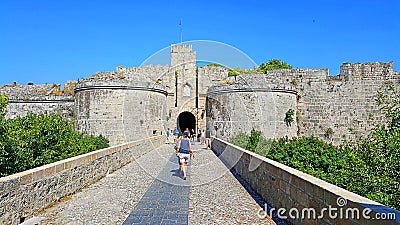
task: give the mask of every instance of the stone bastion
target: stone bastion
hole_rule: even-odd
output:
[[[75,93],[76,120],[80,130],[85,131],[92,135],[102,135],[107,137],[110,141],[110,145],[127,142],[144,138],[154,135],[163,129],[161,120],[165,114],[165,105],[167,93],[163,86],[144,77],[138,74],[131,74],[129,77],[127,74],[114,72],[101,72],[79,81],[76,87]]]
[[[294,137],[297,136],[296,107],[296,91],[288,88],[284,89],[275,88],[275,84],[268,82],[265,76],[258,74],[253,75],[244,75],[234,78],[229,78],[233,84],[225,85],[213,86],[209,88],[207,98],[207,129],[215,136],[226,140],[233,137],[239,132],[244,132],[248,133],[253,129],[260,130],[266,138]],[[293,110],[293,121],[289,123],[285,121],[286,114],[289,110]]]

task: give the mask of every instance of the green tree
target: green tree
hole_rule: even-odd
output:
[[[263,63],[259,66],[259,70],[265,73],[269,70],[289,69],[293,68],[292,67],[292,66],[278,59],[272,59],[267,62],[268,63]]]
[[[261,137],[262,134],[261,131],[258,131],[254,129],[252,129],[247,143],[246,148],[247,149],[251,151],[255,151],[257,147],[259,144]]]
[[[380,202],[394,208],[400,209],[400,91],[393,86],[389,86],[387,92],[388,93],[378,92],[376,100],[378,104],[386,115],[389,122],[374,129],[370,138],[360,141],[356,147],[359,158],[363,160],[368,165],[366,173],[368,184],[363,186],[358,186],[354,187],[355,191],[363,194],[367,197]]]

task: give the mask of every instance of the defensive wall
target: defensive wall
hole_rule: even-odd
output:
[[[336,144],[341,144],[344,140],[351,141],[368,136],[372,128],[386,120],[375,100],[377,91],[385,92],[389,85],[399,86],[400,72],[393,71],[393,63],[344,63],[341,67],[339,76],[329,76],[328,69],[289,69],[269,71],[265,74],[253,74],[229,77],[227,67],[206,66],[197,68],[197,80],[199,104],[196,108],[196,71],[190,71],[185,69],[195,55],[191,54],[188,48],[179,48],[174,56],[174,63],[184,62],[174,66],[148,66],[127,68],[120,66],[113,72],[101,72],[79,81],[75,89],[76,95],[61,91],[59,85],[52,84],[42,85],[3,85],[0,89],[0,93],[8,93],[10,101],[6,116],[8,118],[25,115],[29,112],[38,113],[44,112],[57,113],[78,122],[80,130],[96,135],[101,134],[111,139],[111,145],[142,138],[155,130],[160,131],[177,126],[177,118],[183,111],[195,115],[197,126],[203,130],[206,125],[206,118],[209,118],[207,129],[216,134],[218,129],[219,137],[228,139],[239,132],[248,132],[253,128],[262,130],[267,137],[296,136],[315,136]],[[288,127],[284,120],[285,114],[290,108],[294,110],[294,122]],[[189,55],[180,59],[179,50]],[[207,95],[210,102],[207,107]],[[219,83],[229,81],[222,85]],[[254,121],[249,123],[243,121]]]
[[[269,71],[265,74],[244,75],[228,78],[228,84],[210,87],[208,96],[210,101],[207,113],[211,113],[208,118],[207,127],[211,132],[226,140],[240,132],[247,132],[253,128],[261,130],[265,133],[267,137],[271,137],[271,130],[275,130],[278,138],[285,134],[289,137],[293,136],[293,128],[297,129],[297,136],[315,136],[337,145],[347,141],[353,141],[369,135],[372,128],[386,121],[383,113],[375,100],[378,91],[385,93],[390,84],[400,88],[400,72],[393,72],[393,62],[383,63],[374,63],[354,64],[344,63],[338,76],[329,76],[327,69],[289,69]],[[294,126],[289,127],[281,126],[270,127],[272,121],[280,121],[275,124],[285,125],[283,120],[288,109],[294,109],[296,113],[292,116],[295,121]],[[225,129],[218,128],[227,126],[221,124],[233,124],[235,121],[261,121],[260,126],[255,123],[243,123],[235,128],[228,125],[229,135]],[[280,91],[279,96],[292,96],[290,101],[279,101],[275,99]],[[216,127],[215,121],[224,121]],[[279,110],[273,113],[270,106]],[[269,98],[266,93],[275,93]],[[246,99],[245,95],[253,95]],[[270,116],[276,114],[276,119]],[[275,102],[275,107],[270,103]],[[260,100],[264,98],[269,101]],[[277,99],[285,99],[281,97]]]
[[[9,103],[6,109],[6,118],[14,118],[19,116],[21,117],[31,113],[36,114],[47,113],[51,114],[56,113],[73,120],[75,116],[74,99],[73,94],[74,82],[69,82],[65,85],[64,90],[60,90],[60,85],[54,84],[39,84],[41,85],[34,84],[22,85],[18,84],[4,85],[0,87],[0,94],[8,94]]]
[[[282,216],[286,216],[288,221],[297,225],[330,225],[334,224],[347,225],[391,225],[400,224],[400,212],[326,182],[282,164],[236,146],[217,138],[213,138],[212,143],[212,149],[225,164],[229,168],[231,168],[239,174],[270,206],[266,213],[275,212]],[[388,218],[390,217],[395,219],[380,220],[380,218]],[[266,215],[265,212],[259,211],[261,216]]]
[[[274,82],[276,88],[285,88],[297,91],[297,108],[298,136],[315,136],[337,144],[341,143],[345,140],[349,141],[356,140],[362,137],[367,137],[373,127],[384,122],[386,118],[375,100],[378,91],[385,93],[390,85],[400,87],[400,72],[393,72],[393,62],[385,63],[378,62],[376,63],[354,63],[356,64],[344,63],[341,67],[341,73],[337,76],[328,76],[328,69],[296,69],[288,70],[268,71],[265,78]]]
[[[5,177],[0,178],[0,224],[19,224],[60,199],[76,192],[118,169],[135,159],[140,157],[149,151],[147,149],[153,149],[158,147],[165,143],[165,137],[161,135],[151,137],[110,147],[42,166]]]
[[[162,85],[150,81],[144,77],[135,76],[130,77],[123,74],[110,72],[103,72],[94,75],[79,82],[75,90],[75,101],[77,112],[76,120],[80,130],[87,132],[92,135],[102,135],[108,138],[111,145],[119,144],[144,138],[155,134],[159,134],[163,130],[162,121],[165,114],[165,103],[167,93]]]
[[[306,136],[317,136],[335,144],[340,144],[344,140],[354,140],[368,135],[373,127],[384,122],[385,118],[374,100],[378,90],[384,92],[389,85],[399,86],[400,72],[393,72],[393,63],[344,63],[341,68],[341,74],[330,77],[328,69],[293,69],[269,71],[265,74],[251,74],[234,77],[227,77],[227,69],[222,67],[198,67],[198,77],[200,108],[205,110],[205,119],[199,121],[207,124],[207,129],[219,139],[214,139],[214,150],[246,180],[264,198],[278,207],[314,207],[319,208],[332,204],[340,195],[350,200],[350,206],[361,209],[366,204],[380,207],[379,204],[354,195],[317,179],[223,142],[239,132],[249,132],[253,128],[262,131],[267,138]],[[186,71],[186,65],[182,64],[173,69],[167,66],[151,66],[140,69],[118,67],[116,72],[101,72],[79,81],[75,88],[75,96],[68,91],[61,91],[58,85],[9,85],[0,87],[0,93],[8,93],[10,101],[7,117],[23,116],[28,112],[40,113],[45,112],[55,112],[77,121],[80,130],[95,135],[103,135],[110,139],[111,146],[129,142],[160,134],[168,125],[171,129],[177,122],[177,117],[183,110],[194,114],[195,102],[196,71]],[[63,161],[0,179],[1,191],[0,209],[1,217],[17,223],[54,201],[77,190],[74,186],[81,187],[105,175],[110,168],[114,168],[114,162],[120,163],[123,157],[116,153],[112,157],[99,155],[70,159],[78,161]],[[334,221],[326,220],[324,224],[379,224],[369,221]],[[285,122],[285,115],[290,108],[294,110],[293,121],[290,125]],[[142,150],[149,146],[146,141],[138,143],[134,148]],[[236,165],[229,161],[239,154],[241,158]],[[295,221],[296,224],[315,224],[315,221]],[[113,152],[123,148],[130,152],[132,148],[116,146]],[[194,54],[188,54],[180,60],[192,59]],[[255,162],[258,166],[250,165],[255,170],[248,170],[249,165]],[[276,197],[266,193],[273,193],[276,188]],[[99,172],[93,167],[100,167]],[[158,73],[166,74],[161,77]]]
[[[288,89],[283,89],[275,88],[274,85],[268,82],[263,75],[258,74],[254,75],[244,75],[236,78],[235,84],[214,86],[209,88],[207,100],[207,129],[220,138],[227,140],[234,137],[239,132],[249,133],[253,129],[260,130],[266,138],[270,138],[274,139],[286,136],[291,137],[296,137],[298,128],[295,120],[290,123],[285,122],[285,118],[287,110],[293,110],[294,114],[292,118],[296,118],[296,91]]]

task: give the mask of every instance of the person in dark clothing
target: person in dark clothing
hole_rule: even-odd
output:
[[[183,173],[183,179],[186,180],[187,172],[187,163],[189,162],[190,158],[193,158],[193,152],[189,137],[189,133],[188,132],[184,132],[183,134],[183,138],[179,140],[178,145],[176,152],[176,155],[179,157],[181,166],[181,170]]]

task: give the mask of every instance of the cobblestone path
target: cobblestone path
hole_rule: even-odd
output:
[[[188,224],[189,193],[190,191],[190,179],[182,180],[177,168],[177,158],[174,153],[169,161],[153,183],[148,189],[135,208],[124,222],[123,225],[142,224]]]
[[[37,215],[40,219],[39,224],[127,224],[274,224],[267,219],[261,219],[256,215],[260,207],[249,193],[216,156],[213,152],[196,143],[194,147],[195,151],[195,157],[192,161],[190,166],[187,180],[183,180],[181,176],[177,171],[178,167],[177,159],[174,154],[173,146],[167,144],[157,149],[152,150],[143,156],[77,193],[68,197]]]

